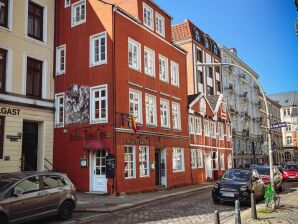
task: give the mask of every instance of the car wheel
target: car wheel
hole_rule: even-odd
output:
[[[3,224],[7,224],[7,220],[5,215],[4,214],[0,214],[0,223]]]
[[[62,220],[66,220],[70,218],[71,218],[73,212],[74,206],[72,202],[70,201],[65,201],[61,206],[59,210],[59,218]]]

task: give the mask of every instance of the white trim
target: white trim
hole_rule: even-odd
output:
[[[213,149],[228,150],[234,150],[231,148],[225,148],[212,146],[204,145],[194,144],[190,144],[191,147],[201,147]]]
[[[87,12],[87,7],[86,0],[81,0],[76,2],[72,4],[71,5],[71,27],[73,27],[77,26],[86,22]],[[73,19],[74,8],[81,4],[83,5],[84,3],[85,7],[85,15],[84,19],[79,21],[80,22],[74,22]]]
[[[157,107],[156,96],[146,93],[145,94],[145,103],[146,119],[146,125],[153,126],[157,126]],[[147,114],[148,114],[147,111],[147,103],[146,105],[147,98],[150,99],[150,98],[154,100],[153,111],[153,117],[154,123],[148,123]]]
[[[178,173],[185,172],[185,159],[184,152],[184,148],[180,148],[174,147],[172,149],[172,169],[173,173]],[[182,168],[181,166],[182,169],[180,170],[174,170],[174,150],[181,150],[181,152],[180,152],[182,156],[181,161],[182,165],[181,163]]]
[[[181,112],[180,103],[174,102],[172,102],[172,126],[174,130],[181,130]],[[173,116],[173,105],[176,105],[178,108],[178,116],[177,114],[178,118],[177,116],[178,120],[178,127],[174,127]]]
[[[170,63],[170,69],[171,73],[170,71],[171,77],[171,85],[179,88],[179,82],[180,84],[179,80],[180,82],[179,78],[180,80],[179,64],[174,61],[171,60]],[[174,66],[177,70],[177,73],[176,82],[177,83],[173,82],[173,68]]]
[[[13,50],[10,48],[2,45],[2,42],[0,45],[0,48],[5,49],[7,51],[6,60],[6,66],[5,83],[5,91],[8,92],[12,92],[12,88],[13,72]]]
[[[223,170],[221,171],[225,170],[225,154],[221,152],[220,155],[220,170]],[[223,157],[223,164],[222,161],[222,155]]]
[[[158,66],[159,70],[159,80],[164,82],[169,83],[169,65],[168,58],[164,56],[159,54]],[[165,64],[165,75],[164,79],[161,75],[163,74],[161,74],[161,70],[160,61],[163,61]]]
[[[150,166],[149,162],[150,156],[149,157],[150,153],[150,148],[149,146],[145,146],[141,145],[143,146],[139,146],[139,159],[140,161],[140,148],[142,148],[142,147],[146,149],[146,157],[147,171],[147,175],[141,175],[140,172],[141,174],[140,170],[141,172],[140,163],[139,161],[139,177],[150,177]]]
[[[71,4],[71,0],[68,0],[68,2],[67,4],[67,0],[65,0],[64,5],[65,8],[69,7]]]
[[[55,94],[55,127],[58,128],[64,127],[65,115],[64,117],[65,113],[65,93],[63,92],[61,93],[59,93]],[[60,116],[59,111],[59,98],[62,97],[63,99],[63,121],[61,125],[60,126],[59,120]]]
[[[90,103],[89,107],[90,113],[89,117],[90,119],[90,124],[94,124],[107,123],[108,121],[108,89],[108,85],[106,84],[102,84],[104,85],[101,85],[90,87]],[[95,92],[96,90],[100,90],[98,91],[101,92],[101,90],[105,90],[106,94],[105,101],[106,99],[106,117],[104,119],[102,118],[95,119],[94,116],[94,103],[92,94],[94,90]],[[101,105],[101,100],[100,101],[99,105]],[[99,98],[100,100],[101,98],[101,96],[100,95]]]
[[[125,163],[125,147],[132,147],[133,149],[133,176],[131,177],[125,177],[125,166],[124,169],[124,178],[125,180],[130,179],[136,179],[136,146],[134,145],[124,145],[124,165]],[[150,173],[150,170],[149,171]]]
[[[107,33],[105,30],[104,32],[98,33],[91,36],[90,35],[89,42],[89,67],[92,67],[104,64],[107,64],[107,55],[108,57],[107,48]],[[99,60],[100,61],[96,62],[93,61],[94,55],[93,56],[94,52],[93,50],[94,48],[93,41],[98,38],[99,40]],[[102,60],[100,59],[102,51],[101,53],[101,50],[100,41],[102,37],[105,39],[105,60]]]
[[[58,46],[56,48],[56,75],[61,75],[66,73],[66,44]],[[64,70],[60,70],[60,63],[61,51],[64,51]]]
[[[25,98],[21,96],[15,96],[4,94],[0,94],[0,100],[3,100],[8,101],[14,103],[19,103],[35,105],[45,107],[49,107],[54,108],[54,103],[52,102],[45,101],[36,99],[26,98]]]
[[[192,149],[190,150],[191,154],[191,169],[196,169],[198,167],[197,158],[197,150],[196,149]],[[194,163],[193,165],[193,161],[194,159]],[[193,155],[194,153],[194,157]]]
[[[128,53],[127,51],[128,55],[128,67],[133,70],[136,71],[140,72],[142,71],[141,52],[142,52],[141,49],[141,44],[133,39],[129,37],[128,38]],[[131,46],[136,46],[137,48],[137,62],[136,66],[138,67],[134,67],[133,65],[130,65],[129,60],[129,44],[133,45]]]
[[[139,114],[140,118],[137,117],[136,119],[136,123],[143,124],[143,113],[142,104],[143,102],[142,93],[141,91],[130,88],[129,87],[128,103],[129,103],[128,106],[128,110],[130,114],[130,93],[137,94],[139,95],[139,99],[138,103],[139,107],[138,116]]]
[[[143,24],[151,30],[154,31],[154,12],[152,8],[147,5],[147,4],[143,2]],[[144,14],[145,9],[150,12],[151,15],[150,20],[150,24],[152,25],[150,25],[146,23],[145,22],[145,12]]]
[[[48,97],[48,62],[43,60],[42,63],[42,86],[41,84],[42,88],[42,99],[47,99]]]
[[[197,116],[195,116],[194,119],[195,131],[195,135],[200,136],[198,135],[202,135],[202,121],[201,117]],[[200,125],[200,129],[198,133],[197,131],[196,122],[198,120]]]
[[[172,98],[176,100],[181,101],[181,98],[175,97],[176,96],[171,96]]]
[[[197,149],[197,154],[198,158],[197,161],[199,161],[199,151],[200,153],[201,164],[199,167],[199,163],[197,163],[198,167],[196,168],[204,168],[204,158],[202,149]]]
[[[145,46],[144,47],[144,74],[154,78],[156,74],[155,69],[156,71],[155,66],[155,51]],[[151,54],[152,56],[151,61],[152,59],[152,74],[150,74],[147,72],[146,71],[145,51],[146,52],[147,52]]]
[[[1,29],[9,31],[12,31],[13,29],[13,0],[9,0],[8,3],[8,14],[7,27],[0,26],[0,30]]]
[[[162,16],[157,12],[155,12],[155,25],[156,33],[157,33],[163,37],[165,37],[165,20],[163,16]],[[157,19],[160,19],[162,22],[162,32],[159,32],[157,28],[158,27],[157,24]]]
[[[128,81],[128,85],[129,84],[136,87],[141,88],[143,88],[143,86],[132,82],[130,81]]]
[[[23,56],[22,77],[22,89],[21,93],[24,95],[26,95],[26,83],[27,77],[26,79],[27,73],[27,56],[25,52],[23,55]]]
[[[162,104],[162,102],[163,102],[167,104],[166,112],[167,112],[168,125],[166,126],[163,125],[162,116],[163,116],[162,112],[163,112],[161,108],[160,109],[160,121],[161,127],[166,128],[171,128],[171,124],[170,119],[171,121],[170,110],[170,104],[169,100],[163,99],[165,98],[160,98],[160,108]]]
[[[195,135],[195,122],[194,124],[195,120],[195,116],[191,115],[189,115],[188,118],[189,134]]]
[[[159,90],[160,95],[166,96],[167,97],[171,97],[171,95],[164,93],[160,91]]]
[[[159,92],[155,90],[147,87],[144,87],[144,89],[152,92],[156,93]]]

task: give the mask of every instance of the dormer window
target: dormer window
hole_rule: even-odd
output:
[[[143,22],[145,26],[146,26],[152,30],[154,29],[153,16],[153,9],[148,6],[149,5],[143,4]]]
[[[165,25],[164,16],[163,18],[160,14],[156,13],[156,32],[162,36],[164,37],[165,35]]]
[[[205,37],[204,44],[206,48],[210,50],[210,43],[208,39],[208,38]]]
[[[219,51],[217,46],[215,43],[213,46],[213,53],[218,56],[219,55]]]
[[[195,35],[195,39],[197,42],[201,42],[201,38],[200,34],[198,30],[195,30],[194,37]]]

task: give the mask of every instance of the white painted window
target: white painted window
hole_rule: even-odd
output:
[[[66,45],[62,45],[62,46],[57,47],[56,52],[56,73],[57,75],[64,74],[66,69]]]
[[[214,170],[218,170],[218,153],[216,152],[212,152],[212,158],[214,162],[213,165],[214,163],[213,168]]]
[[[145,95],[146,112],[146,124],[151,125],[157,126],[156,111],[156,97],[148,94]]]
[[[161,127],[170,128],[170,116],[169,105],[169,101],[164,99],[161,99],[160,102],[160,106],[161,122]]]
[[[65,8],[70,6],[71,2],[71,0],[65,0]]]
[[[91,87],[90,90],[91,103],[90,104],[90,123],[100,123],[107,122],[108,120],[108,102],[107,89],[107,85],[102,85],[104,86]]]
[[[210,135],[209,120],[204,120],[204,132],[205,136],[210,136]]]
[[[191,165],[192,169],[198,168],[197,167],[197,151],[192,149],[191,152]]]
[[[173,129],[180,130],[181,130],[181,120],[180,109],[180,105],[181,104],[172,102],[172,115]]]
[[[1,0],[0,3],[0,27],[2,27],[10,30],[12,29],[13,11],[13,0]]]
[[[136,167],[135,150],[135,146],[125,146],[124,149],[124,156],[125,174],[125,179],[134,178],[136,177]]]
[[[64,93],[60,93],[62,94],[56,94],[55,97],[55,126],[58,127],[64,127]]]
[[[221,170],[225,170],[225,160],[224,153],[220,153],[220,166]]]
[[[139,163],[140,173],[140,177],[149,177],[149,147],[147,146],[140,146],[139,149]]]
[[[168,71],[168,59],[165,57],[160,55],[159,58],[159,76],[160,80],[167,82],[169,82]]]
[[[189,116],[189,130],[190,134],[195,134],[195,129],[194,120],[194,116],[190,115]]]
[[[142,94],[141,92],[136,90],[130,89],[129,94],[129,113],[135,117],[137,123],[142,123]]]
[[[231,169],[232,167],[232,154],[230,154],[232,153],[228,154],[228,169]]]
[[[135,41],[130,38],[129,37],[128,44],[128,60],[129,68],[139,71],[141,71],[141,47],[140,43],[139,43]]]
[[[71,17],[72,15],[71,23],[72,27],[79,25],[85,22],[86,22],[86,0],[82,0],[72,4],[72,10]]]
[[[198,156],[198,168],[203,168],[203,155],[202,150],[198,149],[200,150],[197,150]]]
[[[292,136],[287,136],[286,138],[288,146],[289,145],[293,143]]]
[[[213,139],[214,138],[216,137],[216,133],[215,122],[211,121],[210,122],[210,135]]]
[[[160,14],[156,12],[155,15],[156,13],[156,32],[162,36],[164,37],[165,35],[165,24],[164,17],[160,15]]]
[[[149,7],[149,6],[144,3],[143,4],[143,19],[144,25],[151,29],[152,30],[154,29],[153,16],[153,9]]]
[[[218,129],[219,135],[219,139],[224,139],[224,130],[223,123],[219,122],[218,123]]]
[[[201,118],[199,117],[195,117],[195,134],[197,135],[201,135],[202,131],[201,126]]]
[[[146,47],[144,49],[144,70],[145,74],[151,76],[151,77],[155,77],[155,52],[152,50]]]
[[[184,149],[180,148],[173,148],[172,150],[173,156],[172,154],[173,160],[173,172],[179,172],[184,171]]]
[[[226,125],[227,133],[227,140],[230,141],[231,139],[231,125]]]
[[[171,61],[171,83],[174,87],[175,86],[179,87],[179,65],[175,62]]]
[[[89,51],[90,57],[90,67],[108,63],[107,62],[107,33],[106,32],[102,33],[96,34],[90,37],[90,53]]]

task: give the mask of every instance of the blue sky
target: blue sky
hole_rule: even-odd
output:
[[[173,25],[182,22],[185,18],[189,19],[201,29],[212,37],[219,45],[223,45],[229,48],[233,47],[237,48],[238,56],[255,71],[259,74],[261,83],[266,93],[269,94],[293,90],[298,91],[298,38],[295,34],[295,19],[298,18],[298,14],[293,0],[195,0],[154,0],[159,5],[174,18]]]

